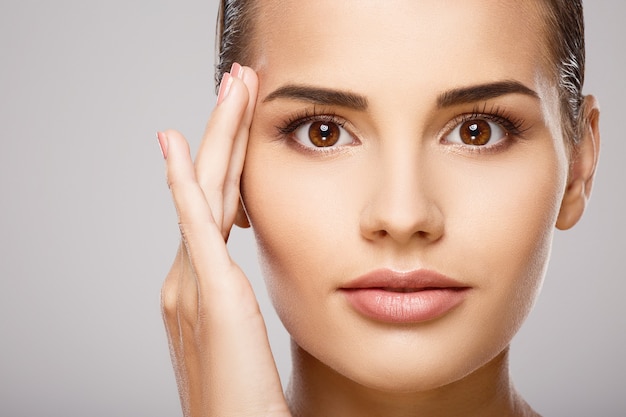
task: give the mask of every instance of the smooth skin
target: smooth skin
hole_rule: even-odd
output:
[[[585,99],[580,144],[572,150],[562,136],[556,86],[550,83],[542,53],[535,47],[542,42],[539,19],[531,3],[472,0],[443,5],[435,1],[403,1],[386,8],[379,1],[305,2],[265,2],[258,17],[259,45],[254,70],[237,65],[226,75],[194,165],[184,138],[175,130],[158,134],[167,163],[167,176],[179,217],[182,244],[162,290],[163,313],[185,416],[512,416],[536,415],[515,391],[508,377],[508,345],[531,308],[542,282],[554,227],[569,229],[579,220],[589,196],[599,150],[598,107],[592,96]],[[411,326],[384,325],[364,318],[350,308],[338,289],[349,280],[380,266],[404,271],[427,266],[471,286],[470,294],[460,306],[439,319]],[[293,113],[311,112],[311,101],[286,97],[268,98],[283,85],[304,84],[358,94],[368,99],[366,110],[318,104],[324,111],[340,115],[353,142],[326,153],[303,148],[292,136],[281,138],[276,129]],[[249,283],[228,255],[225,242],[234,222],[245,228],[250,221],[255,231],[268,288],[278,312],[293,339],[293,377],[285,399],[269,347],[265,327]],[[476,152],[449,142],[455,116],[498,106],[524,122],[523,138],[489,152]],[[436,102],[443,92],[495,81],[514,80],[534,91],[536,96],[516,93],[441,108]]]

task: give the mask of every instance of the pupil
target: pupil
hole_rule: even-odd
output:
[[[471,134],[473,139],[474,139],[480,135],[479,128],[477,124],[473,124],[469,126],[470,134]]]
[[[319,129],[320,129],[320,132],[322,140],[327,140],[330,135],[331,137],[331,134],[329,126],[325,124],[322,124]]]
[[[481,146],[486,144],[490,141],[492,132],[491,133],[491,128],[488,122],[483,120],[472,120],[464,123],[461,127],[460,135],[462,142],[468,145]]]
[[[340,128],[335,123],[318,121],[311,124],[309,131],[309,139],[314,146],[319,147],[327,147],[335,145],[340,140]]]

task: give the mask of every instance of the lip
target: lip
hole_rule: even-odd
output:
[[[376,321],[388,323],[420,323],[438,318],[446,314],[462,303],[466,297],[470,287],[439,273],[423,269],[406,272],[400,272],[387,269],[383,269],[370,272],[344,285],[340,289],[353,309],[362,315]]]

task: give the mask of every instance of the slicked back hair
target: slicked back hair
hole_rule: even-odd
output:
[[[547,45],[556,70],[553,75],[557,78],[557,83],[561,102],[562,122],[565,137],[570,138],[575,144],[579,141],[581,133],[579,129],[583,100],[582,88],[584,83],[585,65],[585,38],[584,21],[582,0],[543,0],[539,2],[544,6],[547,32]]]

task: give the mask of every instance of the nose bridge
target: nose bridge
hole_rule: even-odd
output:
[[[416,237],[437,240],[443,232],[443,217],[437,201],[432,182],[433,174],[428,158],[428,149],[422,140],[405,136],[394,140],[382,138],[377,158],[377,180],[371,189],[370,200],[363,214],[362,225],[363,234],[370,239],[383,236],[404,243]]]

